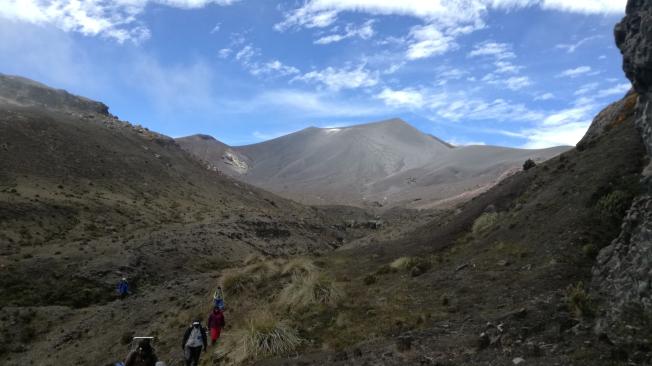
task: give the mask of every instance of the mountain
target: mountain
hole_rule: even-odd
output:
[[[568,149],[563,147],[540,150],[527,150],[485,146],[454,147],[431,135],[426,135],[399,118],[349,127],[327,128],[311,127],[273,140],[246,146],[230,147],[216,140],[200,135],[177,139],[180,146],[233,177],[292,199],[309,204],[339,204],[399,206],[421,208],[452,204],[469,198],[485,190],[521,168],[523,162],[529,158],[539,162],[546,160]]]

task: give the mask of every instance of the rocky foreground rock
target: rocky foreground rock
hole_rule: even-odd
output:
[[[603,306],[604,312],[597,323],[596,331],[619,344],[638,348],[650,346],[652,315],[652,163],[643,171],[641,195],[635,199],[622,225],[622,233],[612,244],[601,251],[594,269],[593,282],[595,291],[605,302]],[[623,69],[626,75],[631,81],[638,96],[635,122],[640,132],[647,150],[649,158],[652,154],[652,2],[645,0],[628,0],[625,17],[615,28],[615,37],[617,45],[623,55]]]

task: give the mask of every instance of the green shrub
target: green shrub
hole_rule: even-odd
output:
[[[630,193],[619,190],[616,190],[600,198],[595,206],[601,217],[607,220],[620,222],[625,215],[627,211],[631,206],[632,196]]]
[[[523,170],[526,171],[530,169],[535,167],[536,165],[536,164],[532,159],[528,159],[524,162],[523,166]]]
[[[569,285],[566,290],[566,300],[570,311],[576,318],[591,317],[595,314],[595,312],[591,297],[586,290],[583,283],[581,281],[574,285]]]
[[[364,277],[363,282],[365,285],[369,286],[374,284],[378,281],[377,280],[376,276],[372,275],[368,275]]]

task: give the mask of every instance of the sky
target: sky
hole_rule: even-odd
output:
[[[421,130],[457,145],[482,144],[532,148],[574,144],[583,136],[596,113],[621,97],[631,88],[621,69],[621,56],[613,41],[613,26],[623,17],[626,0],[297,0],[1,0],[0,5],[0,73],[23,76],[106,103],[117,117],[176,138],[202,132],[234,146],[255,143],[309,127],[339,127],[399,117]]]

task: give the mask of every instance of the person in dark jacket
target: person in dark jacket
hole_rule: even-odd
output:
[[[199,365],[199,360],[202,348],[202,346],[205,352],[207,348],[207,339],[206,330],[201,325],[199,320],[197,318],[185,332],[182,341],[182,348],[184,351],[184,355],[186,366],[195,366]]]
[[[153,349],[151,346],[150,339],[141,339],[139,343],[137,348],[129,353],[125,361],[125,366],[155,366],[158,361]]]
[[[118,282],[117,291],[121,299],[124,299],[129,293],[129,285],[126,278],[124,276],[119,283]]]
[[[225,320],[223,311],[219,308],[215,307],[213,311],[209,316],[207,324],[210,332],[211,345],[214,345],[220,336],[221,331],[225,324]]]

